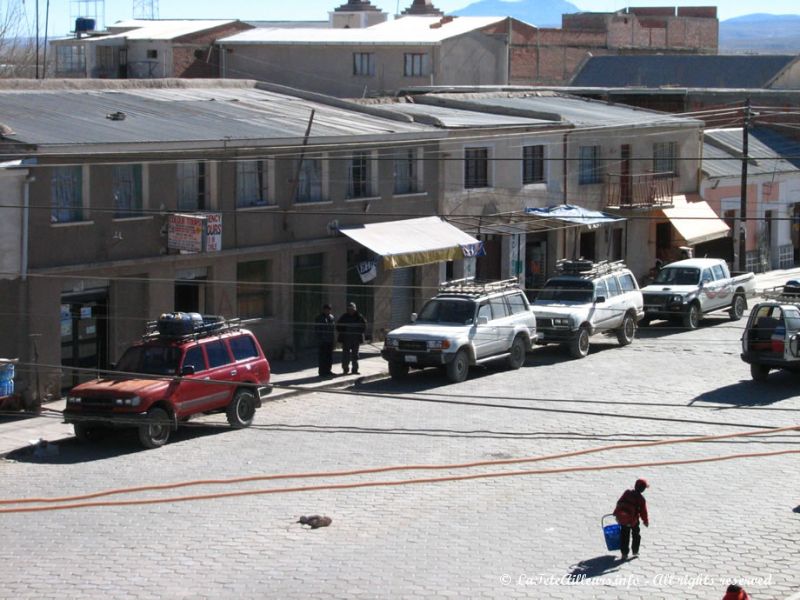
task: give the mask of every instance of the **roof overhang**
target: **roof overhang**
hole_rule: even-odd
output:
[[[481,245],[479,241],[438,217],[425,217],[413,219],[366,224],[358,226],[340,228],[340,232],[383,258],[383,268],[390,269],[415,266],[460,259],[478,254]]]

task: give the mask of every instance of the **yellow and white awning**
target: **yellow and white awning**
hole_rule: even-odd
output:
[[[435,216],[412,219],[376,223],[340,228],[340,232],[372,251],[383,258],[383,268],[390,269],[415,266],[460,259],[470,256],[477,256],[481,251],[482,246],[481,242],[454,226]]]

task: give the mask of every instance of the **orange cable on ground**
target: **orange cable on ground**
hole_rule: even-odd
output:
[[[437,465],[403,465],[342,471],[263,475],[221,479],[197,480],[182,482],[141,486],[100,491],[87,494],[48,498],[4,499],[0,500],[0,505],[19,504],[63,503],[107,496],[203,485],[224,485],[257,481],[288,479],[338,477],[410,470],[451,470],[500,465],[540,462],[613,450],[656,446],[685,443],[695,443],[714,440],[768,435],[790,431],[800,430],[800,426],[790,426],[781,428],[688,438],[683,438],[610,445],[587,449],[538,457],[529,457]]]
[[[800,454],[800,450],[784,450],[761,453],[748,453],[705,458],[642,463],[575,467],[567,467],[552,469],[481,473],[465,475],[430,478],[333,484],[324,484],[312,486],[285,488],[276,488],[230,492],[151,499],[90,502],[31,507],[24,507],[0,509],[0,514],[42,512],[83,508],[162,504],[192,501],[270,494],[377,487],[383,487],[471,480],[519,476],[624,469],[691,464],[717,462],[742,458],[766,457],[790,454]]]

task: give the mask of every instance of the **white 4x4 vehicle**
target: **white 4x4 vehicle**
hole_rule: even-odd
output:
[[[589,337],[598,333],[611,333],[616,335],[620,345],[628,345],[633,341],[638,321],[643,317],[643,297],[634,276],[621,261],[594,263],[585,260],[562,261],[558,264],[559,274],[547,281],[531,307],[536,315],[539,331],[539,344],[559,343],[565,345],[574,358],[583,358],[589,353]]]
[[[528,302],[516,279],[489,283],[478,283],[469,279],[448,282],[440,287],[439,294],[424,305],[418,316],[412,315],[412,323],[390,331],[386,338],[382,355],[388,361],[390,374],[393,379],[400,379],[406,376],[411,368],[435,366],[446,370],[449,379],[454,382],[465,381],[470,366],[498,359],[505,359],[509,368],[518,370],[524,363],[527,351],[531,350],[536,339],[536,320]]]

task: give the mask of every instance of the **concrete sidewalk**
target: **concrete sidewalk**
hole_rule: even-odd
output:
[[[270,401],[285,400],[293,396],[314,391],[347,387],[358,381],[367,381],[385,376],[387,372],[386,362],[380,357],[380,347],[376,344],[363,345],[359,364],[360,374],[341,375],[339,353],[335,354],[333,372],[340,374],[332,378],[320,378],[317,373],[316,359],[315,355],[305,355],[293,361],[276,361],[271,363],[272,372],[271,381],[274,386]],[[57,401],[46,403],[39,414],[33,415],[23,413],[0,416],[0,458],[4,457],[16,450],[34,445],[41,440],[48,442],[54,442],[74,436],[72,426],[62,422],[61,415],[66,403],[63,398]],[[260,410],[268,410],[267,404]]]

